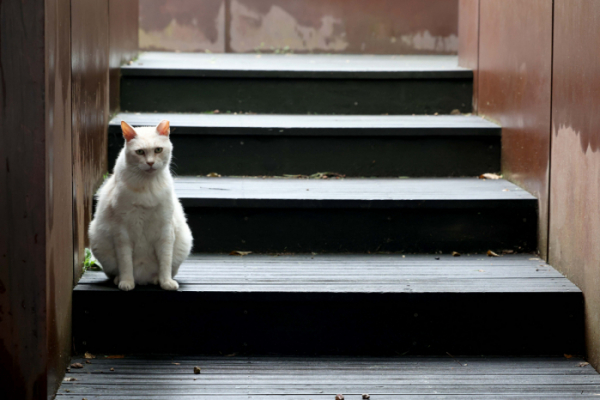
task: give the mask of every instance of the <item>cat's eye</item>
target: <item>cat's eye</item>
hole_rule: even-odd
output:
[[[159,147],[157,148],[155,148],[155,153],[161,153],[163,150],[163,148]]]
[[[143,155],[145,154],[144,150],[143,150],[139,149],[141,150],[136,150],[135,153],[139,155]]]

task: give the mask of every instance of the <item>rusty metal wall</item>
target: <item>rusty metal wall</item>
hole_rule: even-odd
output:
[[[458,47],[458,0],[219,0],[140,0],[140,49],[145,50],[231,52],[258,52],[407,54],[456,54]]]
[[[479,14],[480,0],[459,0],[458,31],[458,35],[460,39],[458,52],[459,60],[459,65],[473,70],[473,112],[477,113],[478,78],[479,52]]]
[[[73,159],[74,267],[74,281],[78,280],[81,274],[84,257],[84,250],[88,243],[87,230],[91,217],[94,193],[102,182],[102,178],[107,168],[107,133],[109,98],[109,13],[108,0],[78,0],[71,3],[72,99],[72,137]]]
[[[549,247],[549,259],[552,265],[562,272],[583,290],[585,298],[586,322],[586,340],[589,360],[596,368],[600,369],[600,112],[600,29],[600,2],[596,0],[555,0],[552,126],[552,149]]]
[[[136,57],[138,52],[139,12],[139,0],[109,0],[109,43],[110,53],[109,57],[110,77],[110,111],[115,113],[119,108],[119,102],[120,66],[124,63]]]
[[[547,252],[549,160],[550,147],[551,89],[552,57],[552,32],[553,0],[480,0],[479,40],[478,105],[478,114],[502,124],[502,168],[504,176],[535,195],[539,200],[539,221],[538,248],[544,258]]]
[[[69,359],[71,343],[72,235],[71,135],[70,46],[70,0],[40,0],[25,2],[0,2],[0,9],[0,105],[0,157],[2,164],[0,171],[0,222],[0,339],[0,399],[51,399],[63,376]]]

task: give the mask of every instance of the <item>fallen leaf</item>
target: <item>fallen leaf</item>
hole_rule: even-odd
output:
[[[194,374],[200,374],[201,372],[201,368],[196,366],[195,366],[193,370],[194,372]]]
[[[494,180],[501,179],[501,176],[497,174],[493,173],[484,173],[479,176],[479,179],[489,179]]]
[[[455,251],[453,251],[452,254],[453,257],[457,257],[461,256],[461,254]]]
[[[91,364],[91,361],[90,360],[86,360],[85,363],[87,364]]]
[[[72,377],[65,377],[63,380],[63,381],[68,382],[73,381],[77,381],[77,379]]]
[[[480,269],[479,268],[478,272],[486,272],[484,270]]]
[[[71,368],[83,368],[83,364],[79,363],[73,363],[72,365],[71,363]]]
[[[337,396],[336,394],[335,400],[343,400],[345,399],[343,395],[342,394],[338,394]]]
[[[572,358],[573,356],[569,354],[564,354],[564,357],[568,359]]]
[[[105,356],[105,358],[112,359],[122,359],[126,357],[123,355],[107,355],[109,356]]]
[[[232,251],[231,250],[230,255],[237,256],[243,256],[248,255],[252,253],[252,251]]]
[[[227,357],[233,357],[237,355],[237,353],[233,353],[225,355]]]
[[[84,358],[88,359],[92,359],[96,358],[96,356],[88,352],[85,352],[84,357]]]
[[[488,250],[487,253],[488,256],[491,257],[499,257],[499,255],[491,250]]]
[[[450,114],[453,115],[458,115],[462,114],[459,112],[461,111],[457,109],[453,109]]]
[[[212,172],[206,175],[208,177],[221,177],[221,175],[215,172]]]
[[[362,397],[362,399],[366,399],[366,400],[370,399],[370,395],[368,394],[363,394]]]
[[[174,365],[180,365],[180,363],[171,363]]]
[[[502,253],[505,254],[514,254],[514,250],[503,250]]]
[[[110,368],[110,371],[114,371],[115,369],[114,368]]]
[[[590,362],[581,362],[580,364],[579,362],[579,367],[584,367],[590,364],[588,363]]]

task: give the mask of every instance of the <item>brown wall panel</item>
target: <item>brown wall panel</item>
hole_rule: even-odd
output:
[[[480,0],[459,0],[458,33],[460,39],[458,52],[459,58],[459,65],[473,70],[473,112],[477,113],[478,76],[479,52],[479,8]]]
[[[109,0],[109,40],[110,54],[109,58],[110,72],[110,111],[115,113],[119,108],[119,98],[120,66],[124,63],[136,57],[138,51],[139,11],[139,0]]]
[[[140,5],[140,48],[144,50],[238,52],[264,52],[283,51],[325,53],[415,54],[456,54],[458,47],[458,0],[257,0],[141,0]]]
[[[2,192],[0,199],[0,323],[0,399],[50,399],[62,380],[69,357],[71,339],[72,239],[72,208],[70,114],[70,0],[45,0],[47,1],[0,2],[0,95],[0,152],[0,185]]]
[[[551,193],[550,206],[549,258],[552,265],[561,271],[583,290],[585,299],[586,319],[586,340],[589,360],[596,368],[600,368],[600,112],[600,38],[600,3],[596,0],[555,0],[555,7],[552,137]]]
[[[502,124],[502,166],[504,175],[539,198],[539,224],[538,247],[543,257],[547,253],[548,189],[549,172],[552,52],[552,22],[553,0],[480,0],[480,17],[478,113]]]
[[[91,219],[93,196],[100,184],[107,167],[106,155],[109,96],[109,19],[108,0],[78,0],[71,3],[72,95],[73,178],[74,240],[74,279],[79,280],[84,256],[84,249],[87,245],[87,228]]]
[[[46,298],[47,324],[47,355],[48,399],[52,396],[58,389],[70,360],[71,340],[71,323],[73,268],[72,172],[71,121],[71,99],[70,0],[46,0],[46,105],[45,120],[46,140],[46,257],[47,261],[46,276],[47,294]]]
[[[0,191],[0,288],[0,397],[4,399],[39,399],[45,396],[47,387],[46,366],[46,313],[46,226],[45,113],[44,88],[45,77],[44,30],[44,0],[26,2],[6,1],[0,3],[0,99]]]

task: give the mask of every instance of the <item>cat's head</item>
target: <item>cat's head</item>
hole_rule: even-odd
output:
[[[169,139],[170,130],[169,121],[163,120],[155,127],[142,127],[134,128],[124,121],[121,122],[123,136],[126,140],[125,147],[125,151],[126,161],[128,168],[137,168],[150,176],[161,170],[169,167],[172,149],[172,145]]]

